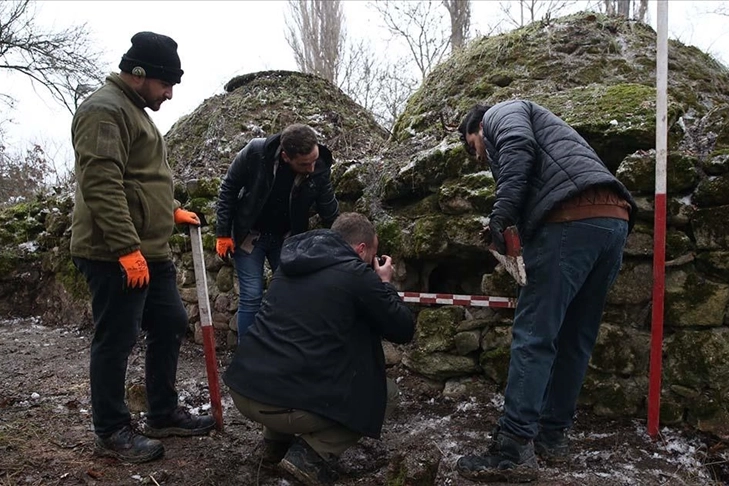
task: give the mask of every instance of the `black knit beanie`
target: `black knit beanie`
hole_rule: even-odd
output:
[[[180,83],[183,72],[177,50],[177,44],[174,40],[167,36],[150,32],[139,32],[131,38],[132,46],[122,57],[119,67],[121,71],[150,78],[163,80],[171,84]]]

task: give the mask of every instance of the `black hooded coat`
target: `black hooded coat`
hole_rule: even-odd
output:
[[[238,394],[266,404],[308,411],[337,422],[358,433],[375,438],[380,436],[386,404],[385,364],[381,338],[397,343],[406,343],[412,339],[415,325],[413,313],[408,309],[391,284],[382,282],[371,266],[365,263],[342,237],[330,230],[314,230],[287,238],[282,248],[280,265],[270,284],[254,323],[242,338],[235,355],[224,375],[224,382]]]

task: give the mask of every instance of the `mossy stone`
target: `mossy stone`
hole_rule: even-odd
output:
[[[476,173],[467,174],[456,180],[446,181],[440,188],[438,192],[438,202],[440,210],[446,214],[458,214],[472,212],[487,214],[491,211],[495,198],[496,184],[490,171],[484,171]]]
[[[692,202],[701,207],[705,207],[729,205],[729,174],[722,174],[722,175],[710,177],[700,182],[692,197]]]
[[[695,248],[690,238],[685,232],[678,230],[669,228],[666,232],[666,258],[670,260],[683,256],[690,252]]]
[[[628,376],[646,373],[648,368],[649,349],[650,337],[644,333],[624,327],[607,324],[603,324],[600,329],[598,337],[590,362],[591,367],[602,372],[615,374],[619,376]]]
[[[617,177],[629,190],[641,193],[655,193],[655,171],[656,157],[655,150],[636,152],[626,157],[620,164],[616,172]],[[698,174],[696,168],[698,162],[695,157],[680,153],[671,153],[668,158],[667,165],[667,191],[669,195],[681,194],[690,192],[698,182]]]
[[[664,339],[664,374],[666,382],[669,386],[678,385],[696,390],[702,390],[707,387],[720,391],[725,394],[729,392],[729,362],[726,358],[729,354],[729,328],[717,328],[709,330],[680,330]],[[693,405],[698,406],[698,402]]]
[[[408,368],[426,377],[438,380],[442,380],[477,373],[480,369],[475,359],[469,356],[457,356],[452,354],[440,352],[428,353],[418,350],[412,350],[404,354],[403,359],[403,364]]]
[[[729,251],[712,251],[710,252],[700,252],[696,258],[696,268],[701,272],[708,276],[724,282],[729,282]]]
[[[457,327],[464,317],[464,311],[463,307],[457,306],[443,306],[445,307],[424,309],[418,314],[415,338],[415,342],[418,349],[424,352],[429,353],[437,351],[447,351],[453,349],[454,345],[453,338],[457,332]]]
[[[729,301],[729,285],[713,282],[707,279],[690,266],[672,268],[666,272],[665,287],[665,317],[667,325],[678,326],[721,326],[724,321],[725,312]]]
[[[701,250],[725,250],[729,249],[729,219],[726,214],[729,214],[729,205],[698,209],[691,214],[691,226],[695,239],[697,248]]]
[[[221,178],[208,178],[206,179],[193,179],[186,182],[186,191],[190,198],[195,199],[195,198],[216,199],[218,196],[221,183]]]

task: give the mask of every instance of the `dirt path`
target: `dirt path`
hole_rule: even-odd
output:
[[[188,439],[165,439],[166,454],[163,460],[134,466],[93,456],[88,377],[89,330],[46,327],[32,320],[0,320],[0,485],[158,485],[231,485],[292,486],[298,483],[279,470],[260,468],[257,447],[261,437],[258,428],[240,415],[224,392],[225,431],[208,437]],[[460,454],[485,450],[485,440],[499,412],[501,395],[484,383],[477,384],[475,396],[444,397],[438,388],[400,368],[392,368],[389,375],[400,383],[403,394],[401,406],[387,425],[381,441],[367,439],[341,457],[342,485],[410,485],[415,486],[474,485],[456,475],[452,468]],[[637,421],[615,422],[581,414],[573,434],[574,460],[556,469],[543,464],[538,485],[729,485],[729,454],[727,444],[664,428],[662,440],[654,443],[645,435],[645,425]],[[178,382],[181,401],[190,408],[207,410],[207,390],[202,348],[188,341],[183,345]],[[137,347],[129,365],[128,382],[143,383],[143,349]],[[220,353],[221,372],[231,357],[229,353]]]

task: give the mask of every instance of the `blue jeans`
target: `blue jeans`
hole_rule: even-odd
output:
[[[545,224],[523,248],[528,283],[519,293],[512,332],[511,356],[505,396],[504,413],[499,422],[501,429],[521,437],[534,438],[540,430],[561,430],[571,427],[578,397],[598,333],[607,293],[616,278],[621,266],[623,250],[627,236],[627,221],[610,218],[592,218],[573,222]]]
[[[125,383],[128,358],[137,340],[140,329],[146,330],[145,378],[147,394],[148,419],[162,419],[173,412],[178,404],[178,395],[175,386],[179,350],[187,329],[188,321],[187,314],[179,294],[176,279],[176,270],[173,262],[148,262],[150,277],[149,285],[142,289],[123,289],[120,263],[73,258],[73,262],[87,280],[91,294],[94,331],[90,354],[90,379],[93,423],[96,434],[104,438],[131,422],[131,417],[125,402]]]
[[[279,266],[283,236],[263,233],[254,244],[250,254],[237,245],[233,255],[239,286],[239,302],[237,316],[238,342],[253,322],[256,314],[259,310],[263,293],[264,276],[264,262],[266,258],[273,272]]]

